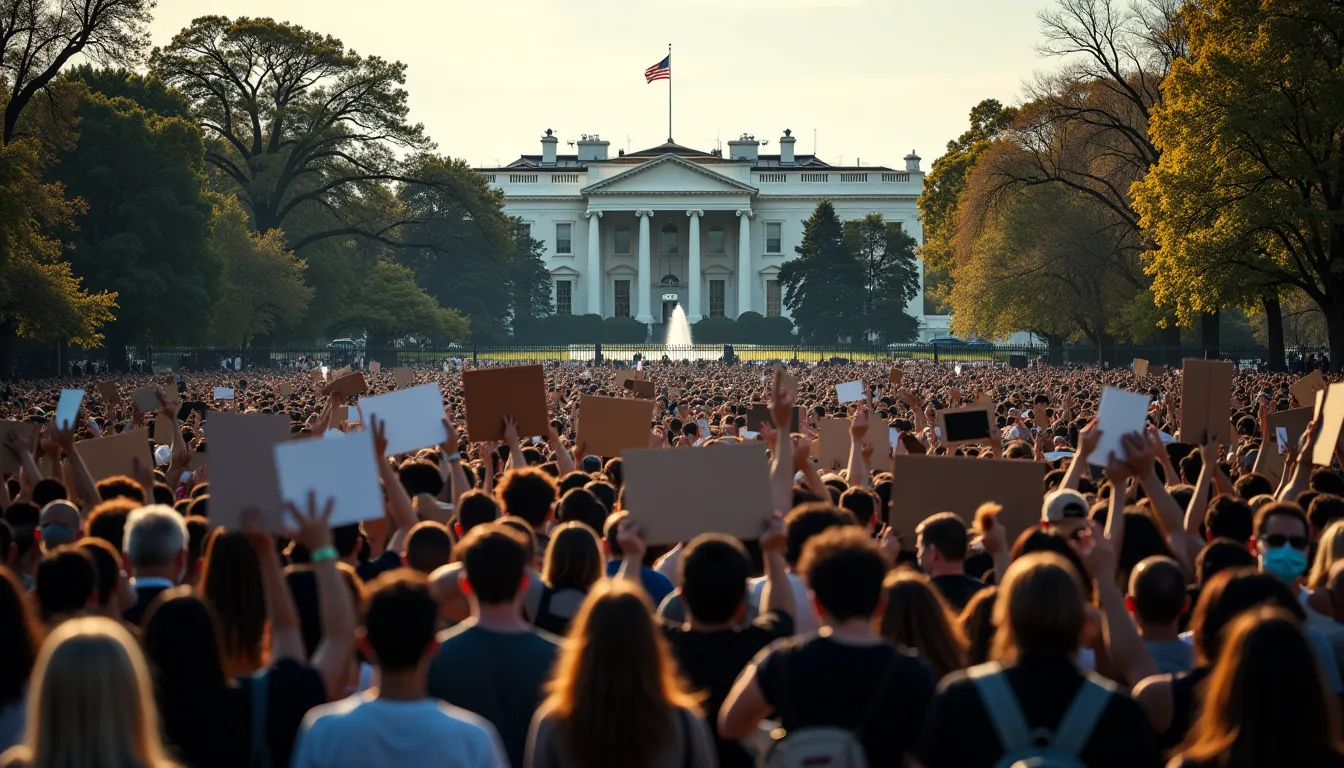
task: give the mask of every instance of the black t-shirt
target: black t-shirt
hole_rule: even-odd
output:
[[[923,734],[914,753],[924,768],[992,768],[1005,752],[973,682],[963,670],[949,675],[942,682],[926,719]],[[1080,756],[1080,760],[1091,768],[1163,768],[1163,759],[1156,738],[1141,707],[1124,693],[1114,693]],[[1056,657],[1028,655],[1006,669],[1007,677],[1030,728],[1051,730],[1057,727],[1083,682],[1084,676],[1071,661]]]
[[[291,659],[282,659],[267,669],[267,742],[271,750],[272,764],[275,768],[288,766],[299,728],[307,712],[314,707],[326,703],[326,690],[321,675],[310,666]],[[238,704],[248,715],[248,731],[250,740],[251,706],[252,676],[238,679],[239,687],[229,689],[230,695],[240,698]]]
[[[932,582],[955,612],[960,613],[979,590],[987,588],[986,584],[978,580],[962,574],[932,576]]]
[[[853,730],[863,725],[862,740],[870,766],[899,766],[915,744],[936,685],[934,673],[916,652],[886,643],[860,644],[839,642],[826,634],[780,640],[761,652],[754,661],[761,690],[787,730],[816,726],[832,726]],[[875,699],[878,703],[867,723],[861,722]],[[888,679],[884,693],[877,690],[883,679]]]
[[[706,690],[705,716],[715,737],[720,768],[752,768],[755,759],[737,742],[718,739],[717,730],[718,714],[737,677],[758,653],[772,642],[792,635],[795,623],[787,613],[767,612],[750,623],[733,628],[710,632],[690,630],[688,625],[665,623],[663,630],[683,675],[695,690]]]
[[[401,560],[398,553],[391,551],[386,551],[377,557],[366,562],[361,563],[355,568],[362,581],[367,582],[371,581],[384,572],[401,567]]]

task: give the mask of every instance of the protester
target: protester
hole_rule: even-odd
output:
[[[12,571],[0,565],[0,654],[4,654],[0,667],[0,752],[19,743],[23,737],[27,706],[28,681],[37,658],[44,632],[31,598]]]
[[[1131,573],[1126,601],[1149,653],[1162,673],[1174,673],[1190,669],[1193,663],[1192,647],[1179,639],[1179,622],[1189,605],[1185,576],[1179,564],[1169,558],[1158,556],[1148,558],[1140,562]]]
[[[181,583],[187,572],[187,530],[182,516],[170,507],[159,505],[140,507],[126,517],[123,551],[128,570],[132,573],[132,586],[135,596],[135,603],[123,613],[123,618],[132,625],[138,626],[147,608],[159,594]]]
[[[961,611],[975,594],[987,585],[965,574],[965,563],[967,548],[967,529],[961,518],[951,513],[942,513],[925,519],[915,529],[917,539],[916,550],[920,569],[931,578],[933,584],[954,611]]]
[[[880,633],[895,645],[918,651],[922,659],[930,665],[937,679],[967,666],[967,644],[956,624],[956,616],[936,587],[936,582],[923,574],[907,568],[900,568],[887,574],[883,584],[883,605],[879,627]]]

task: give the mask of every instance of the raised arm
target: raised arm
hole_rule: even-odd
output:
[[[510,415],[504,417],[504,436],[509,448],[509,459],[506,469],[515,468],[522,468],[527,464],[521,448],[516,419]]]
[[[548,424],[547,440],[555,457],[558,472],[561,477],[575,470],[575,459],[561,439],[559,433],[554,424]]]
[[[73,490],[80,502],[81,513],[85,514],[101,501],[95,482],[84,461],[74,447],[74,426],[68,429],[56,429],[56,440],[65,454],[68,465],[73,482]]]
[[[291,537],[309,550],[316,578],[322,629],[322,637],[312,656],[311,664],[323,677],[329,700],[336,700],[344,694],[355,645],[355,616],[352,598],[337,567],[338,554],[335,549],[329,521],[335,503],[327,498],[319,511],[316,494],[310,491],[306,512],[301,512],[292,503],[285,506],[297,527]]]
[[[447,436],[445,443],[441,446],[442,458],[442,465],[441,469],[445,482],[444,495],[446,500],[453,505],[454,511],[459,507],[461,498],[472,488],[462,464],[463,457],[460,451],[460,437],[455,423],[445,415],[443,422]]]
[[[869,487],[870,479],[863,453],[863,441],[869,430],[870,414],[867,405],[860,404],[851,418],[849,430],[850,436],[850,452],[847,470],[847,482],[850,487]]]
[[[260,511],[254,507],[243,511],[242,520],[243,531],[256,552],[260,562],[265,610],[269,626],[270,644],[270,656],[272,663],[282,659],[292,659],[302,663],[308,660],[297,612],[292,595],[284,578],[280,556],[274,537],[260,528]]]
[[[761,610],[767,612],[774,612],[796,618],[797,608],[793,589],[788,576],[787,567],[783,554],[787,544],[787,536],[783,521],[783,513],[776,511],[768,522],[765,532],[758,541],[764,558],[764,568],[766,580],[761,597]]]
[[[388,550],[399,553],[403,542],[410,530],[418,521],[410,498],[386,454],[387,445],[386,432],[386,422],[371,415],[367,427],[372,430],[375,456],[379,469],[379,473],[388,501],[388,510],[394,524],[395,529],[388,543]]]
[[[1090,548],[1085,545],[1080,555],[1094,580],[1102,616],[1102,635],[1107,653],[1114,667],[1125,678],[1121,681],[1131,687],[1145,678],[1160,673],[1126,609],[1125,600],[1116,583],[1116,555],[1118,544],[1098,534],[1096,523],[1090,523]]]
[[[1103,433],[1097,427],[1097,420],[1093,419],[1080,431],[1078,440],[1079,444],[1072,461],[1061,484],[1061,489],[1079,490],[1082,477],[1089,465],[1089,458],[1094,451]]]

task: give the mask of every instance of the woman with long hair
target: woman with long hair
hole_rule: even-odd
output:
[[[1340,737],[1337,703],[1325,690],[1317,663],[1299,619],[1281,608],[1263,607],[1242,614],[1228,629],[1222,651],[1209,679],[1203,712],[1189,736],[1179,758],[1171,762],[1172,768],[1253,768],[1276,765],[1298,768],[1335,768],[1344,764],[1344,743]]]
[[[14,572],[0,565],[0,752],[20,742],[24,730],[27,686],[42,642],[44,630],[37,617],[37,608]]]
[[[956,620],[960,632],[967,642],[967,661],[969,665],[981,664],[990,660],[992,644],[995,633],[993,611],[997,595],[997,587],[991,586],[978,592],[965,607]]]
[[[167,757],[160,735],[150,679],[145,660],[133,637],[119,623],[101,616],[70,619],[54,629],[41,650],[33,673],[24,741],[0,756],[0,764],[8,768],[176,768],[176,764]]]
[[[264,666],[263,639],[266,632],[267,617],[261,560],[249,534],[220,527],[211,532],[206,545],[197,590],[213,609],[222,633],[222,647],[225,672],[229,678],[248,676]]]
[[[877,631],[893,643],[918,651],[939,678],[967,666],[967,645],[956,624],[956,620],[946,602],[928,577],[910,568],[901,568],[887,574],[883,586],[885,603]]]
[[[1313,591],[1326,587],[1331,569],[1335,562],[1344,558],[1344,520],[1336,520],[1329,525],[1321,535],[1313,562],[1306,579],[1306,586]],[[1328,608],[1324,611],[1318,611],[1332,616]]]
[[[544,585],[537,610],[533,611],[533,623],[542,630],[563,636],[590,589],[604,574],[605,559],[598,534],[583,522],[566,522],[554,529],[545,553],[542,571],[542,578]]]
[[[593,587],[571,626],[566,642],[547,688],[547,696],[535,715],[527,743],[527,765],[536,768],[679,768],[684,765],[713,766],[718,762],[709,729],[702,718],[696,698],[680,690],[676,670],[646,595],[638,584],[618,579],[601,581]]]

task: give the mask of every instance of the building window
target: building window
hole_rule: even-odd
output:
[[[725,254],[725,237],[723,228],[715,227],[708,230],[708,253],[712,255],[721,255]]]
[[[781,292],[779,280],[766,280],[766,317],[777,317],[781,316]]]
[[[777,222],[765,222],[765,232],[766,244],[765,253],[770,254],[781,254],[781,223]]]
[[[555,282],[556,304],[556,315],[572,315],[572,282],[568,280],[559,280]]]
[[[678,230],[673,224],[667,224],[661,230],[661,253],[666,254],[675,254],[679,252],[678,245]]]
[[[614,230],[614,254],[619,255],[629,255],[631,252],[631,236],[629,227],[616,227]]]
[[[559,255],[572,255],[572,232],[573,224],[567,223],[558,223],[555,225],[556,239],[556,253]]]
[[[614,286],[614,316],[620,318],[627,318],[631,316],[630,297],[630,280],[616,280]]]
[[[726,281],[722,280],[709,280],[709,317],[725,317],[725,293]]]

